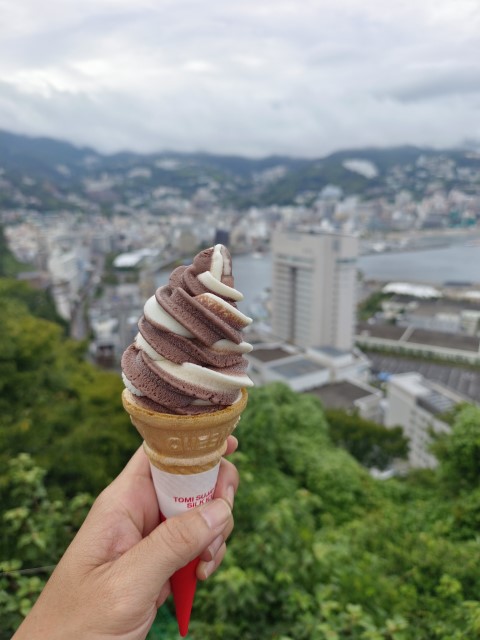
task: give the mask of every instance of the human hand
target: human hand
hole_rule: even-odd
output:
[[[198,579],[205,579],[220,565],[226,550],[225,542],[233,528],[232,506],[239,479],[237,471],[233,464],[222,458],[214,498],[211,502],[160,523],[158,504],[150,473],[148,460],[141,446],[120,474],[98,497],[81,528],[62,558],[33,608],[11,640],[58,640],[66,638],[70,640],[144,640],[155,618],[157,610],[170,593],[169,578],[179,569],[200,555],[197,571]],[[227,455],[236,449],[237,440],[231,436],[228,441]]]

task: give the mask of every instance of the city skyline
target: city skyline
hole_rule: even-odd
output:
[[[126,0],[103,0],[78,4],[48,0],[40,12],[32,0],[6,1],[0,7],[0,18],[7,27],[0,43],[0,128],[29,135],[53,137],[111,152],[126,149],[137,151],[202,151],[258,157],[273,154],[318,157],[339,149],[410,144],[438,147],[459,145],[467,139],[480,140],[478,109],[480,65],[478,58],[480,7],[470,0],[415,3],[409,0],[398,6],[386,6],[378,0],[303,2],[301,7],[289,0],[263,3],[210,1],[207,5],[185,0],[179,3],[143,0],[133,6]]]

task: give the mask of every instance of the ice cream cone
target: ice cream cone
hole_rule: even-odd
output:
[[[221,410],[210,413],[183,415],[159,413],[144,408],[135,402],[135,397],[128,389],[124,389],[122,396],[123,406],[130,416],[132,422],[144,439],[145,450],[152,464],[160,470],[177,475],[190,475],[207,471],[215,466],[225,452],[227,438],[234,430],[247,403],[248,395],[244,388],[241,392],[241,397],[233,404]]]
[[[197,253],[190,266],[182,265],[172,270],[168,283],[159,287],[145,303],[138,325],[139,331],[122,356],[122,376],[126,389],[121,397],[132,422],[144,439],[144,448],[150,461],[151,473],[162,517],[167,519],[213,499],[222,455],[227,449],[227,439],[234,429],[247,402],[247,388],[254,384],[247,374],[248,362],[244,356],[253,348],[244,340],[243,330],[253,321],[238,309],[237,304],[244,296],[234,286],[231,255],[225,246],[218,244]],[[171,581],[180,633],[183,637],[187,632],[195,589],[197,559],[175,573]],[[154,408],[163,409],[165,413],[157,412]],[[177,415],[182,411],[189,415]]]
[[[135,396],[126,388],[122,394],[123,406],[130,416],[132,422],[144,439],[144,448],[150,461],[152,474],[161,513],[166,518],[207,502],[212,499],[217,479],[220,461],[227,448],[227,438],[234,430],[247,403],[248,395],[246,390],[242,388],[240,398],[230,406],[215,412],[190,415],[183,415],[159,413],[144,408],[135,401]],[[186,636],[195,592],[197,559],[178,571],[171,577],[171,583],[180,635]]]

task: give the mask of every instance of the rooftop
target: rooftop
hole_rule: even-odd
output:
[[[405,327],[400,327],[389,324],[376,324],[360,323],[357,328],[357,333],[360,335],[364,333],[373,337],[375,337],[393,340],[399,340],[405,332]]]
[[[439,314],[460,314],[463,310],[474,311],[480,311],[480,306],[479,302],[444,298],[433,301],[418,301],[418,306],[410,312],[415,315],[428,316],[433,316]],[[402,302],[397,296],[395,300],[397,302]]]
[[[427,379],[442,384],[470,401],[480,403],[480,369],[472,369],[450,364],[412,359],[407,357],[400,358],[388,354],[372,352],[364,351],[373,365],[373,371],[378,374],[390,375],[415,371],[421,374]]]
[[[292,356],[292,353],[280,347],[268,348],[263,347],[261,348],[254,348],[248,355],[262,362],[269,362],[282,359],[286,357]]]
[[[443,347],[453,349],[457,349],[478,352],[479,350],[479,338],[471,336],[436,331],[432,331],[421,329],[415,329],[408,339],[408,342],[418,344],[422,344]]]
[[[398,374],[390,378],[391,383],[400,388],[414,398],[415,403],[429,412],[434,415],[446,412],[462,401],[461,397],[450,389],[441,384],[434,383],[424,378],[425,377],[416,371],[406,373]]]
[[[436,391],[433,391],[421,397],[417,398],[416,403],[423,408],[435,415],[444,413],[449,411],[455,407],[455,402],[448,397]]]
[[[368,390],[351,382],[346,381],[342,381],[329,384],[309,390],[308,392],[318,397],[324,406],[328,408],[348,409],[353,408],[355,400],[371,395]]]
[[[148,257],[152,257],[157,255],[158,251],[151,249],[141,249],[139,250],[121,254],[117,256],[114,260],[113,264],[115,268],[123,268],[121,269],[133,268],[139,265],[141,261]]]
[[[286,378],[290,379],[309,374],[325,370],[322,366],[308,359],[300,357],[300,358],[288,361],[284,363],[276,365],[270,367],[270,370]]]
[[[309,348],[312,350],[321,353],[334,358],[343,356],[350,355],[349,351],[338,349],[334,347],[330,346],[314,346]]]
[[[382,289],[382,293],[393,293],[403,295],[413,296],[416,298],[430,299],[428,298],[438,298],[442,296],[441,292],[433,287],[428,285],[421,285],[403,282],[391,282]]]
[[[467,351],[478,352],[480,344],[480,339],[476,337],[460,334],[421,329],[416,328],[408,335],[409,328],[386,324],[376,324],[360,323],[357,328],[358,335],[366,334],[378,338],[400,341],[401,338],[406,332],[408,337],[402,342],[412,344],[420,344]]]

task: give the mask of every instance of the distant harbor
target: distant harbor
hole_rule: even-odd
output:
[[[480,283],[480,244],[469,241],[438,248],[399,252],[392,252],[375,255],[367,255],[359,257],[358,266],[365,280],[403,280],[441,285],[447,282],[463,282]]]
[[[386,234],[384,238],[375,240],[363,239],[360,243],[360,255],[375,255],[385,253],[424,251],[435,249],[447,248],[453,245],[480,246],[480,235],[476,229],[469,230],[465,229],[447,229],[442,232],[432,233],[418,232],[399,236],[399,234]]]
[[[360,256],[358,260],[358,268],[365,280],[391,281],[396,280],[427,283],[438,285],[455,282],[480,284],[480,244],[465,240],[461,243],[456,243],[445,247],[401,252],[389,252]],[[253,316],[257,319],[264,317],[264,303],[271,287],[272,271],[271,253],[237,255],[234,259],[234,271],[236,287],[244,293],[244,300],[238,305],[242,311]],[[156,285],[161,286],[168,281],[169,271],[160,271],[156,277]]]

